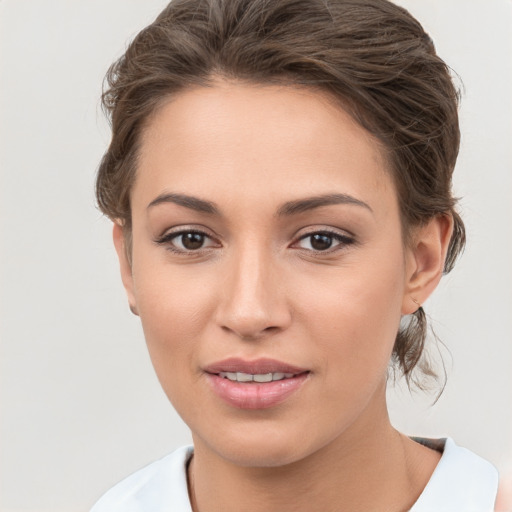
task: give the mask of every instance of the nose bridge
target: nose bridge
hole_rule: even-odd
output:
[[[243,338],[259,338],[271,330],[275,331],[284,328],[289,318],[278,275],[275,258],[267,244],[259,243],[255,240],[248,240],[230,255],[226,267],[226,287],[223,301],[220,307],[218,320],[223,328],[231,331]]]

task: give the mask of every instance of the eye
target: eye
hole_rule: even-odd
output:
[[[187,232],[175,236],[173,239],[174,244],[178,246],[180,249],[191,250],[196,250],[202,248],[205,243],[206,236],[204,234],[196,232]]]
[[[334,250],[339,246],[345,246],[354,243],[353,238],[339,233],[325,231],[310,233],[300,238],[296,245],[302,249],[318,252],[325,252],[330,250]]]
[[[208,248],[217,246],[216,242],[209,236],[203,232],[195,230],[184,230],[177,232],[170,232],[165,234],[155,242],[162,245],[166,245],[169,250],[180,253],[193,252]]]

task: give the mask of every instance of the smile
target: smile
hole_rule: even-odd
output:
[[[215,395],[230,406],[239,409],[267,409],[282,404],[298,392],[309,379],[311,373],[309,370],[272,359],[260,359],[253,361],[249,361],[238,358],[231,358],[207,366],[204,370],[209,384]]]
[[[284,373],[280,372],[261,374],[251,374],[240,372],[220,372],[218,375],[231,381],[247,383],[250,382],[264,383],[268,382],[277,381],[294,377],[294,373]]]

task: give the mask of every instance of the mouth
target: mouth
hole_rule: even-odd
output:
[[[233,376],[235,374],[254,376],[270,375],[268,374],[276,375],[276,379],[270,380],[278,380],[309,371],[308,369],[303,368],[273,359],[266,358],[262,358],[255,360],[245,360],[241,358],[230,358],[208,365],[204,369],[207,373],[221,375],[231,380],[235,380]]]
[[[231,358],[208,366],[204,369],[207,379],[215,394],[231,406],[241,409],[265,409],[281,404],[298,391],[307,380],[310,374],[309,370],[271,359],[261,359],[254,361],[249,361]]]
[[[250,382],[263,383],[269,382],[278,381],[285,379],[293,378],[296,374],[290,373],[285,373],[279,372],[259,374],[252,374],[241,372],[220,372],[218,375],[223,378],[227,379],[233,382],[239,382],[246,383]]]

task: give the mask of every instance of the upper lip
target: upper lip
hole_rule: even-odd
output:
[[[229,358],[221,361],[215,362],[204,367],[204,371],[211,374],[218,374],[222,372],[240,372],[250,374],[287,373],[292,374],[301,374],[309,370],[277,360],[266,358],[262,358],[254,360],[246,360],[239,358]]]

